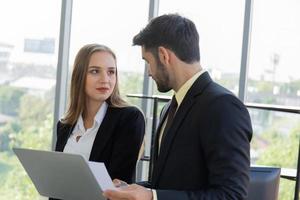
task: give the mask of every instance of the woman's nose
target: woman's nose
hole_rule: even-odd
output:
[[[107,82],[109,79],[108,74],[105,72],[103,72],[99,74],[99,79],[98,80],[102,82]]]

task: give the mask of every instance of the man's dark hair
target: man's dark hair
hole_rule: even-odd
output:
[[[156,57],[158,49],[158,47],[161,46],[165,47],[173,51],[179,59],[187,63],[191,63],[195,62],[200,61],[199,39],[199,35],[196,28],[195,24],[190,20],[177,14],[167,14],[155,18],[151,20],[147,26],[136,35],[133,39],[133,45],[139,45],[144,47],[148,51],[152,52]]]

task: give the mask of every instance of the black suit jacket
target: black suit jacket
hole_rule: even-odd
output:
[[[250,157],[250,142],[252,135],[252,130],[250,118],[247,110],[241,101],[237,98],[229,91],[212,81],[208,73],[204,72],[195,82],[187,93],[177,111],[172,124],[165,136],[162,142],[159,156],[154,162],[154,166],[150,185],[157,191],[158,200],[163,200],[167,199],[178,200],[192,199],[197,200],[217,200],[225,199],[236,200],[245,199],[247,195],[249,179]],[[158,128],[159,133],[163,122],[167,116],[167,112],[162,114],[162,120]]]
[[[128,107],[118,108],[109,106],[105,116],[100,126],[93,144],[89,160],[97,162],[104,162],[107,169],[112,179],[117,178],[125,181],[131,183],[134,181],[134,174],[139,152],[143,139],[145,131],[145,122],[144,117],[141,111],[134,107]],[[57,127],[57,134],[56,151],[63,151],[68,139],[74,128],[74,126],[58,122]]]

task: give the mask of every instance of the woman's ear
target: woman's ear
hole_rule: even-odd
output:
[[[170,63],[170,56],[169,52],[170,54],[169,50],[164,47],[160,46],[158,48],[158,56],[162,64],[163,63],[165,65],[169,65]]]

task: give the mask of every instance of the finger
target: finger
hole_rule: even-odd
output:
[[[137,190],[144,187],[141,186],[136,184],[131,184],[126,187],[119,188],[122,190],[128,190],[126,191],[133,190]]]
[[[128,184],[124,181],[118,179],[114,179],[113,182],[114,186],[117,187],[121,187],[128,186]]]
[[[121,183],[121,180],[117,179],[114,179],[113,182],[114,185],[117,185]]]
[[[119,189],[123,191],[127,191],[136,190],[137,188],[135,184],[131,184],[124,187],[125,186],[121,186]]]
[[[124,191],[118,190],[106,190],[105,192],[104,190],[103,196],[109,199],[113,200],[126,199],[131,199],[128,197],[130,197],[129,193]]]

